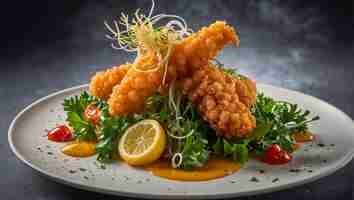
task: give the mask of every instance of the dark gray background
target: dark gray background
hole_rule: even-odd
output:
[[[1,132],[0,137],[0,199],[36,199],[40,200],[69,199],[118,199],[120,198],[75,189],[56,183],[42,177],[20,162],[10,151],[7,141],[7,129],[14,116],[26,105],[43,96],[65,88],[88,82],[90,76],[97,71],[113,65],[131,61],[134,57],[124,52],[112,50],[104,36],[106,32],[102,21],[111,19],[122,11],[130,13],[137,7],[150,7],[150,0],[112,0],[90,1],[17,1],[2,3],[0,19],[1,24],[0,37],[0,110],[2,115],[0,123]],[[162,12],[177,14],[185,18],[194,31],[218,19],[225,20],[239,30],[241,37],[241,48],[237,49],[226,48],[219,57],[226,65],[239,67],[241,72],[255,79],[259,82],[271,84],[304,92],[325,100],[341,109],[354,118],[353,62],[354,50],[353,1],[282,1],[278,0],[264,1],[239,0],[235,1],[212,1],[192,0],[168,1],[158,0],[156,13]],[[303,186],[270,194],[246,198],[253,199],[353,199],[353,187],[354,161],[331,176]]]

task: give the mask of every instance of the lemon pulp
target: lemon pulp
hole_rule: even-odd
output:
[[[120,140],[118,147],[121,158],[131,165],[145,165],[157,160],[161,155],[164,150],[166,143],[166,137],[163,129],[161,125],[155,120],[144,120],[135,124],[127,129]]]

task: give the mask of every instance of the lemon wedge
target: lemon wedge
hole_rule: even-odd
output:
[[[121,138],[119,142],[118,148],[120,155],[128,164],[133,165],[143,165],[148,164],[155,161],[160,157],[163,152],[165,148],[166,142],[166,136],[164,131],[161,125],[155,120],[151,120],[147,119],[149,120],[144,120],[137,123],[127,129]]]

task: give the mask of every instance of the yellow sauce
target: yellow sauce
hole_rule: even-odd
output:
[[[74,157],[88,157],[93,155],[96,153],[95,150],[96,143],[92,142],[88,142],[80,141],[82,142],[77,142],[71,143],[65,146],[61,149],[61,152],[67,155]]]
[[[308,132],[303,132],[305,133],[299,132],[297,132],[293,134],[293,136],[296,142],[302,143],[305,142],[309,142],[314,140],[314,135],[312,133]]]
[[[146,166],[144,168],[152,173],[153,175],[165,178],[174,180],[187,181],[204,181],[218,178],[226,176],[236,172],[240,169],[240,165],[230,160],[223,159],[219,158],[211,158],[205,166],[199,169],[192,171],[188,171],[180,169],[176,169],[172,168],[169,161],[165,160],[160,160]]]

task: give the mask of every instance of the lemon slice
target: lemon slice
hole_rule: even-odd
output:
[[[144,120],[135,124],[127,129],[121,138],[119,142],[118,148],[120,155],[128,164],[133,165],[144,165],[152,162],[156,160],[160,157],[164,150],[166,143],[166,136],[162,127],[156,120]]]

